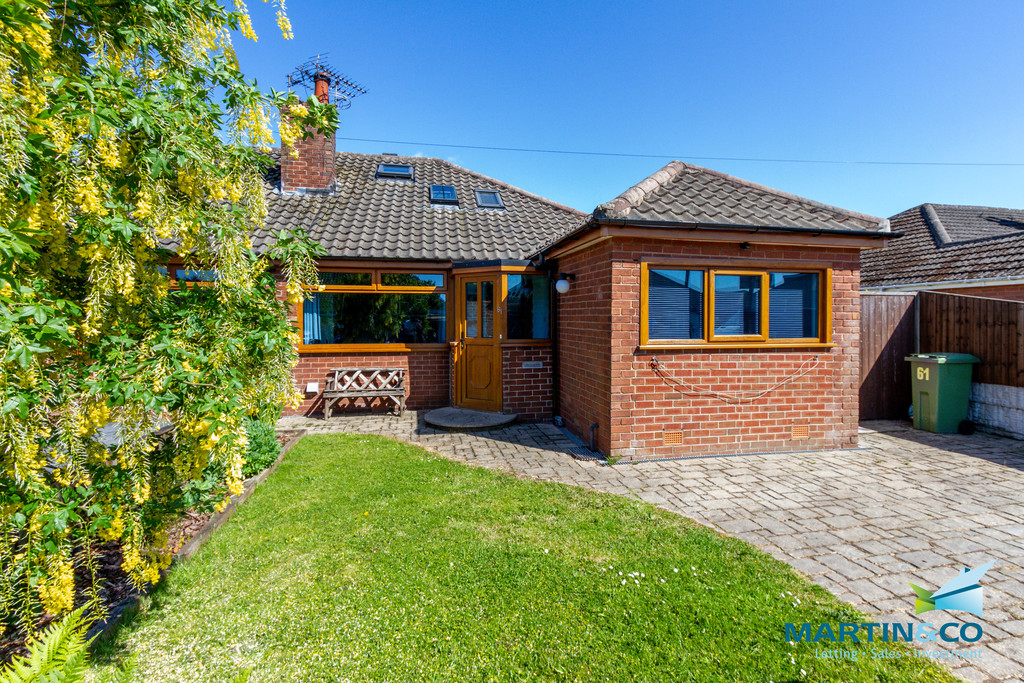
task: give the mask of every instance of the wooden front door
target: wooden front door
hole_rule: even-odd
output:
[[[501,410],[501,359],[496,312],[500,303],[498,292],[498,276],[465,275],[457,278],[456,315],[456,329],[457,345],[454,358],[455,376],[455,402],[457,406],[472,409],[497,412]]]

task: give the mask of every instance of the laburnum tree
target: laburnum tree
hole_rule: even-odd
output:
[[[62,614],[96,589],[94,550],[100,542],[120,541],[124,568],[136,583],[154,582],[169,562],[165,528],[186,503],[185,493],[198,477],[214,474],[218,497],[238,492],[247,440],[244,420],[295,398],[296,338],[278,288],[295,301],[306,282],[315,282],[315,249],[297,225],[265,253],[253,253],[249,237],[265,218],[263,175],[273,116],[283,105],[292,112],[281,124],[282,140],[337,126],[335,108],[288,94],[264,94],[240,72],[231,36],[257,39],[242,0],[227,9],[214,0],[6,0],[0,6],[0,611],[6,627],[30,631],[43,613]],[[175,268],[216,273],[211,282],[189,286],[172,281]],[[116,445],[103,445],[96,432],[109,423],[116,431]],[[278,23],[287,38],[292,33],[282,4],[276,5]],[[170,440],[154,435],[157,427],[173,424]],[[183,261],[168,272],[169,247]],[[91,578],[89,587],[76,586],[76,571]]]

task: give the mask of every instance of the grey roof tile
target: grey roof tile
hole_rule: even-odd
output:
[[[302,227],[334,257],[353,258],[454,261],[526,257],[536,252],[540,246],[578,222],[585,214],[440,159],[340,153],[336,155],[336,190],[329,194],[292,194],[279,192],[279,167],[267,172],[265,187],[268,211],[265,227],[255,232],[253,243],[257,249],[268,247],[278,229]],[[414,168],[414,181],[376,179],[376,167],[381,162],[411,164]],[[429,186],[433,184],[455,185],[459,206],[430,205]],[[505,209],[477,208],[474,189],[499,190]]]
[[[678,161],[673,161],[610,201],[597,207],[591,216],[629,221],[659,221],[684,224],[719,224],[758,227],[778,227],[877,231],[886,227],[883,219],[838,208],[757,184],[706,168]],[[589,217],[567,230],[543,247],[541,251],[551,248],[570,236],[588,228]]]
[[[757,184],[702,167],[674,161],[609,202],[597,208],[607,216],[627,220],[664,220],[683,223],[715,223],[758,226],[776,226],[839,229],[877,230],[881,219],[827,205]]]
[[[893,241],[884,249],[868,251],[862,255],[861,285],[865,287],[904,285],[921,283],[1024,276],[1024,210],[976,206],[923,204],[893,216],[890,221],[893,230],[905,233],[904,237]]]

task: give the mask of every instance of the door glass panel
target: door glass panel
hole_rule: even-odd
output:
[[[481,332],[480,336],[483,338],[493,338],[494,309],[494,281],[481,281]]]
[[[466,337],[477,338],[478,326],[478,303],[477,282],[465,282],[465,319]]]

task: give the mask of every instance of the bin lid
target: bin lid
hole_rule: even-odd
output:
[[[936,352],[938,353],[915,354],[905,357],[905,361],[912,361],[943,364],[958,364],[981,363],[980,359],[974,355],[962,353],[946,353]]]

